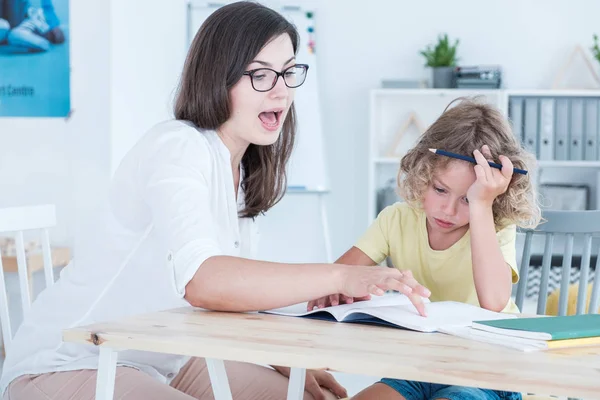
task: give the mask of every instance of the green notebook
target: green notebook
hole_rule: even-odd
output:
[[[583,315],[563,316],[557,316],[526,318],[522,318],[482,321],[474,321],[471,328],[505,335],[531,339],[546,340],[559,340],[581,338],[596,337],[600,337],[600,314],[581,314]]]

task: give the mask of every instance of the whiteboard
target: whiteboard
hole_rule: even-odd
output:
[[[305,10],[300,7],[286,5],[282,7],[273,7],[292,22],[297,27],[300,37],[300,46],[297,53],[297,62],[309,65],[307,78],[304,84],[296,90],[294,103],[296,108],[298,129],[296,135],[296,143],[288,165],[288,187],[295,190],[320,191],[328,191],[328,186],[324,155],[324,145],[320,102],[318,90],[318,71],[316,57],[318,42],[313,53],[309,51],[309,26],[316,30],[314,26],[315,17],[308,18],[306,13],[311,10]],[[223,5],[211,3],[191,1],[188,5],[188,47],[202,24],[210,14]]]

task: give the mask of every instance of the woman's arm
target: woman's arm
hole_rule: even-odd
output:
[[[204,261],[185,288],[185,299],[193,306],[222,311],[251,311],[271,309],[294,304],[335,293],[340,293],[353,297],[360,297],[372,294],[381,295],[387,290],[407,291],[402,274],[398,270],[369,266],[352,266],[332,264],[288,264],[267,262],[227,256],[213,256]]]
[[[429,297],[431,293],[428,289],[419,284],[413,277],[411,271],[400,271],[394,268],[373,267],[384,270],[396,270],[400,275],[400,280],[403,284],[399,291],[407,296],[421,315],[426,316],[425,308],[422,297]],[[349,296],[343,293],[336,292],[336,293],[315,299],[308,303],[308,309],[311,310],[315,307],[322,308],[331,305],[335,306],[341,303],[351,303],[355,301],[370,300],[370,294],[363,296]],[[366,265],[373,266],[377,264],[373,260],[357,247],[352,247],[335,262],[346,265]]]
[[[314,307],[321,308],[329,306],[334,306],[345,303],[349,304],[355,301],[362,301],[370,299],[370,295],[358,298],[349,297],[336,293],[328,296],[318,298],[309,302],[307,307],[311,311]],[[353,265],[364,265],[373,266],[377,264],[361,250],[357,247],[353,246],[339,258],[334,262],[338,264]]]
[[[342,265],[304,264],[283,264],[257,261],[238,257],[226,256],[219,242],[218,226],[229,222],[220,215],[215,215],[212,192],[218,188],[219,183],[209,179],[214,167],[209,147],[204,140],[197,140],[198,132],[182,124],[182,127],[161,134],[160,146],[148,153],[139,172],[139,185],[142,198],[148,210],[157,240],[156,257],[163,257],[172,274],[172,283],[176,292],[194,306],[225,311],[254,311],[275,308],[305,301],[337,292],[357,297],[373,294],[381,294],[386,290],[400,290],[404,288],[399,271],[392,271],[376,267],[347,267]]]

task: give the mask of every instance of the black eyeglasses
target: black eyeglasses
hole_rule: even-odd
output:
[[[305,81],[309,66],[305,64],[297,64],[287,68],[281,72],[279,72],[269,68],[260,68],[245,72],[242,74],[250,76],[253,89],[260,92],[265,92],[271,90],[276,84],[279,77],[282,77],[286,86],[290,88],[296,88],[302,85]]]

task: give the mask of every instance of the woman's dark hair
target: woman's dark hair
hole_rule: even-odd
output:
[[[200,129],[215,130],[228,120],[231,113],[230,90],[241,78],[247,67],[266,44],[282,34],[289,34],[295,54],[299,45],[299,35],[294,25],[274,10],[253,2],[241,1],[221,7],[208,17],[195,36],[186,59],[175,102],[174,113],[176,119],[190,121]],[[251,143],[241,161],[245,176],[241,184],[245,194],[245,207],[240,213],[241,217],[253,217],[265,212],[279,202],[283,196],[287,185],[286,166],[293,148],[296,130],[296,118],[295,109],[293,103],[283,123],[281,134],[276,142],[268,146],[258,146]]]

